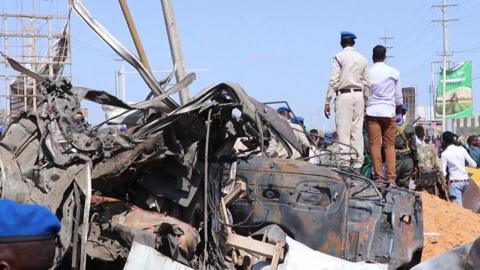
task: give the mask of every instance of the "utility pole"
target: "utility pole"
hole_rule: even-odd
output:
[[[181,48],[180,39],[175,17],[173,6],[170,0],[161,0],[162,7],[170,48],[171,52],[172,60],[176,68],[175,74],[177,82],[180,82],[186,75],[184,64],[183,54]],[[186,104],[189,100],[189,90],[187,87],[179,91],[180,101],[181,105]]]
[[[121,71],[121,100],[124,100],[122,101],[127,102],[126,97],[126,91],[125,74],[125,66],[123,61],[122,60],[121,68],[120,73]]]
[[[120,70],[116,70],[115,72],[116,92],[117,97],[125,102],[127,102],[126,97],[126,85],[125,76],[126,72],[125,69],[124,60],[122,59],[115,59],[115,61],[117,61],[121,62],[121,65]]]
[[[446,88],[447,84],[446,77],[447,70],[448,56],[452,56],[448,52],[448,34],[447,29],[449,21],[456,21],[459,19],[449,19],[447,16],[448,8],[451,7],[458,6],[458,4],[448,4],[447,0],[443,0],[442,5],[433,5],[432,8],[440,8],[443,15],[442,19],[438,20],[434,20],[431,22],[438,22],[442,23],[443,31],[443,52],[441,56],[443,57],[442,80],[442,132],[446,131]]]
[[[388,46],[389,41],[393,40],[394,38],[395,37],[388,36],[388,34],[386,30],[384,32],[384,36],[379,38],[381,40],[383,40],[383,45],[387,50],[388,52],[391,49],[393,49],[393,46]],[[388,54],[386,59],[393,58],[393,55]]]

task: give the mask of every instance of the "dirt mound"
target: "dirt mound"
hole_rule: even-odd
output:
[[[424,214],[424,246],[422,261],[442,253],[458,245],[462,245],[471,242],[480,236],[480,215],[473,212],[468,209],[464,209],[453,203],[448,202],[427,193],[422,193],[422,197]]]

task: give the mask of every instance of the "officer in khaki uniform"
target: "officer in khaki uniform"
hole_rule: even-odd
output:
[[[356,37],[352,32],[342,31],[340,44],[344,50],[336,54],[333,60],[332,69],[329,81],[324,112],[327,119],[330,117],[330,102],[333,96],[336,95],[335,102],[335,118],[336,128],[339,138],[340,166],[352,166],[359,171],[363,163],[364,142],[362,132],[364,117],[364,103],[370,89],[370,84],[368,76],[368,60],[353,49]],[[350,162],[353,157],[353,164]]]

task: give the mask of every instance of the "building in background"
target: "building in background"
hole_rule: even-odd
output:
[[[408,109],[407,116],[410,122],[411,121],[415,121],[416,117],[416,87],[414,86],[409,86],[405,87],[402,87],[403,102],[408,104]]]
[[[433,117],[433,107],[430,105],[417,105],[415,110],[416,116],[416,117],[420,117],[421,119],[425,121],[431,120],[435,119]]]
[[[475,135],[480,135],[480,115],[474,115],[476,116],[460,118],[453,119],[454,123],[454,132],[459,135],[466,137],[466,136]]]
[[[422,125],[426,131],[426,135],[430,136],[430,137],[434,138],[442,134],[442,123],[441,119],[436,119],[432,116],[434,116],[434,107],[431,105],[417,105],[415,110],[416,116],[415,114],[415,119],[418,119],[415,125]]]

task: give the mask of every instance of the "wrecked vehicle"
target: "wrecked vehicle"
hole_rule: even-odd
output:
[[[409,268],[420,261],[423,244],[423,221],[421,200],[414,192],[373,182],[352,171],[334,166],[319,166],[300,159],[302,148],[288,123],[281,118],[274,109],[252,98],[237,84],[225,82],[207,88],[186,104],[180,107],[170,96],[191,83],[195,77],[192,73],[169,89],[164,89],[167,81],[159,83],[140,61],[93,19],[79,0],[72,0],[73,6],[82,19],[121,56],[139,71],[152,93],[144,102],[128,104],[106,92],[73,86],[66,81],[48,79],[27,69],[12,59],[6,58],[12,67],[41,83],[39,91],[42,95],[36,112],[25,112],[11,121],[0,142],[0,198],[8,198],[20,202],[41,204],[50,208],[61,219],[62,227],[57,242],[54,269],[122,269],[139,263],[133,254],[150,254],[155,268],[202,269],[249,269],[265,262],[274,270],[289,258],[289,239],[310,248],[352,262],[375,262],[391,269]],[[125,111],[96,126],[87,123],[80,112],[80,103],[83,98],[105,106],[120,108]],[[124,134],[110,124],[129,124],[130,130]]]
[[[279,118],[273,109],[251,99],[237,84],[223,83],[207,89],[189,103],[168,113],[145,113],[145,121],[129,134],[121,134],[115,129],[89,126],[79,115],[80,96],[111,105],[120,102],[106,93],[73,88],[68,82],[58,83],[44,82],[42,92],[45,97],[40,102],[39,113],[24,113],[9,125],[1,142],[2,198],[44,204],[58,214],[62,222],[56,266],[60,267],[68,261],[70,266],[89,265],[117,268],[125,264],[131,245],[135,242],[152,247],[176,261],[194,268],[230,269],[255,262],[255,256],[235,251],[243,248],[230,235],[250,235],[271,224],[276,224],[289,236],[313,249],[352,261],[372,261],[389,264],[393,270],[419,262],[423,243],[421,199],[412,192],[375,183],[351,172],[332,167],[317,166],[301,160],[270,158],[267,154],[271,142],[281,145],[292,155],[297,150],[295,138],[287,123]],[[237,197],[223,201],[241,182],[245,187]],[[234,147],[240,141],[245,150],[239,151]]]
[[[236,229],[239,233],[249,234],[267,224],[278,224],[291,237],[315,250],[351,261],[372,261],[389,264],[393,269],[412,265],[420,261],[423,244],[423,221],[420,197],[407,190],[387,187],[381,184],[371,182],[351,172],[330,167],[315,166],[306,162],[265,158],[255,158],[247,161],[241,161],[236,168],[237,178],[247,183],[248,196],[242,200],[238,200],[229,208],[236,221],[245,219],[245,226]]]

